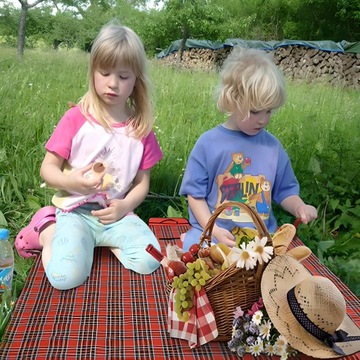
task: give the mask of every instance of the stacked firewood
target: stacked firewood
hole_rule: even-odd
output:
[[[284,47],[280,47],[273,51],[274,59],[276,63],[288,78],[304,80],[308,82],[326,82],[334,85],[355,88],[360,88],[360,54],[333,52],[324,51],[299,45],[292,45]],[[212,71],[220,69],[225,59],[233,48],[229,47],[218,50],[192,48],[184,51],[181,62],[179,52],[173,53],[159,60],[166,64],[187,69],[199,69],[207,71]]]

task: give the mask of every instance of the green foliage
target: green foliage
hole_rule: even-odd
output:
[[[164,5],[157,9],[147,9],[145,4],[150,2],[145,0],[93,1],[89,2],[82,0],[63,0],[59,3],[44,1],[27,11],[26,48],[37,48],[51,45],[56,48],[60,43],[62,47],[86,50],[102,25],[114,18],[120,19],[122,23],[134,29],[141,37],[149,54],[153,55],[167,48],[173,41],[183,38],[183,36],[202,40],[224,41],[228,38],[241,38],[251,40],[278,40],[287,39],[349,41],[357,41],[360,34],[360,0],[308,0],[304,1],[294,0],[214,0],[210,1],[196,0],[169,0],[159,1]],[[16,43],[20,11],[9,4],[0,8],[0,40],[13,47]]]
[[[311,86],[296,84],[296,90],[290,89],[288,102],[275,116],[269,126],[270,131],[277,135],[284,145],[292,161],[293,167],[301,185],[302,197],[309,203],[318,207],[319,218],[311,224],[301,225],[298,231],[299,235],[319,258],[323,263],[341,271],[340,266],[334,267],[335,258],[337,262],[352,256],[359,259],[360,253],[359,244],[360,222],[360,204],[359,200],[360,184],[358,180],[359,172],[360,155],[355,149],[360,148],[360,139],[354,135],[360,132],[356,107],[358,92],[344,89],[327,87],[320,84]],[[353,287],[355,278],[351,278],[347,284]]]
[[[188,209],[188,205],[185,197],[180,197],[178,202],[168,206],[166,215],[168,216],[166,217],[172,218],[176,217],[188,219],[189,218]]]
[[[1,339],[4,332],[7,324],[9,320],[15,304],[16,299],[15,299],[10,290],[6,289],[5,290],[3,294],[2,292],[2,297],[0,297],[0,339]]]

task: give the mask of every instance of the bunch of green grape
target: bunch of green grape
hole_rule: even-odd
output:
[[[214,275],[215,275],[215,271],[210,269],[203,259],[199,258],[194,262],[188,262],[186,265],[187,271],[179,276],[175,276],[173,279],[172,286],[175,290],[174,301],[174,309],[179,319],[180,320],[185,322],[189,320],[190,316],[189,310],[193,307],[194,290],[200,291],[209,279]]]

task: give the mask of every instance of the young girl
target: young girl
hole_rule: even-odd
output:
[[[289,158],[279,141],[265,129],[270,119],[272,111],[282,106],[285,100],[285,82],[282,74],[265,51],[257,50],[240,50],[234,49],[225,62],[221,75],[218,98],[218,108],[228,115],[226,122],[204,133],[198,140],[190,154],[179,194],[187,196],[189,208],[189,219],[192,227],[183,237],[183,249],[188,250],[191,245],[198,242],[205,226],[215,208],[226,201],[234,201],[247,203],[259,213],[270,232],[274,232],[277,225],[272,209],[272,201],[276,202],[293,215],[301,219],[302,223],[307,223],[317,217],[317,210],[312,206],[304,204],[299,195],[299,185],[292,169]],[[212,233],[214,242],[221,242],[231,246],[235,246],[234,237],[231,231],[235,226],[246,227],[254,226],[249,216],[236,208],[228,208],[218,217]]]
[[[89,73],[89,90],[77,105],[68,110],[60,121],[46,145],[46,154],[41,166],[41,176],[48,185],[60,190],[53,198],[53,206],[45,207],[36,213],[28,226],[19,233],[15,243],[19,254],[25,257],[33,256],[34,251],[42,250],[42,260],[46,275],[53,287],[62,290],[78,287],[88,278],[92,267],[94,247],[107,245],[125,267],[141,274],[152,273],[160,264],[144,250],[149,243],[160,249],[158,242],[149,227],[132,212],[145,198],[149,190],[150,170],[163,156],[152,129],[153,121],[146,65],[148,60],[139,37],[130,29],[113,22],[102,28],[94,42],[91,51]]]

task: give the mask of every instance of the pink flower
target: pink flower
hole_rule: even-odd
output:
[[[236,308],[236,309],[234,313],[234,318],[236,319],[243,316],[244,312],[244,310],[243,312],[240,306],[239,306],[237,307]]]
[[[262,298],[258,298],[260,299],[252,305],[251,309],[248,310],[248,314],[251,316],[257,311],[262,309],[264,308],[264,304],[263,303]]]

